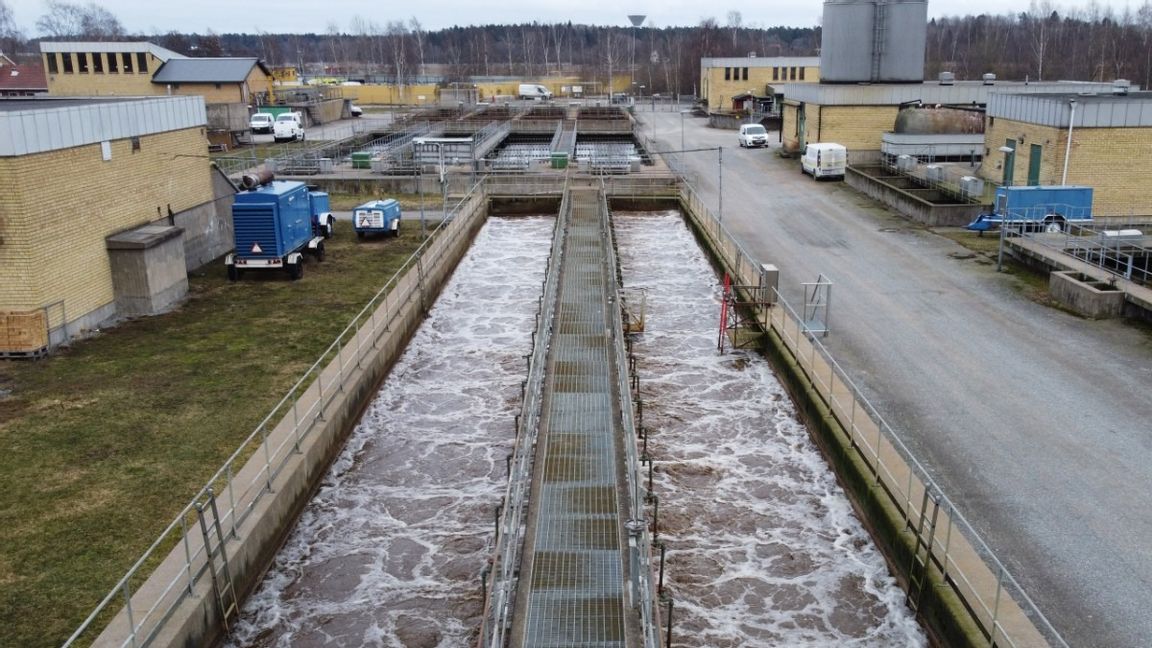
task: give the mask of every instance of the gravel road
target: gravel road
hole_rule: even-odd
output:
[[[814,182],[799,172],[799,161],[779,159],[774,149],[739,149],[735,132],[707,128],[704,120],[671,113],[640,112],[638,116],[662,149],[679,148],[682,134],[687,148],[724,146],[724,222],[759,261],[776,264],[781,270],[781,292],[792,304],[802,301],[801,282],[812,282],[820,272],[834,282],[828,344],[839,360],[1072,646],[1143,646],[1152,635],[1152,556],[1152,412],[1152,334],[1119,321],[1087,321],[1031,301],[1020,292],[1019,280],[978,259],[964,258],[962,247],[890,212],[840,182]],[[716,205],[717,156],[713,153],[686,154],[700,192]]]

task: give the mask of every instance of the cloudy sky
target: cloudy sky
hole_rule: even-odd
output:
[[[713,17],[723,25],[730,10],[740,11],[745,25],[771,26],[780,25],[806,27],[816,25],[823,10],[821,0],[766,0],[712,4],[695,0],[454,0],[425,0],[421,2],[346,0],[201,0],[170,2],[147,2],[139,0],[100,0],[99,4],[113,12],[131,33],[200,32],[210,29],[216,32],[326,32],[330,22],[347,31],[354,15],[378,23],[416,18],[429,30],[457,25],[518,23],[531,21],[629,25],[627,14],[647,14],[650,23],[659,26],[698,24],[702,18]],[[938,16],[1027,11],[1031,0],[929,0],[929,16]],[[34,22],[44,11],[43,0],[4,0],[13,11],[17,23],[27,35],[39,35]],[[1100,0],[1097,4],[1122,11],[1125,6],[1137,7],[1143,0]],[[1058,7],[1083,8],[1092,0],[1050,3]],[[72,0],[85,5],[88,0]]]

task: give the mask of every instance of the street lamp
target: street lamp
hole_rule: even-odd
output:
[[[633,34],[631,52],[630,75],[630,80],[634,85],[635,81],[635,71],[634,67],[635,61],[635,53],[636,31],[646,19],[646,15],[629,15],[628,17],[633,27]]]

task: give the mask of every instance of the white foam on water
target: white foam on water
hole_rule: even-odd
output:
[[[489,219],[339,455],[257,591],[245,604],[228,646],[459,646],[468,644],[479,627],[482,602],[480,575],[494,530],[494,512],[505,486],[505,460],[514,439],[514,421],[545,270],[554,218]]]
[[[668,546],[666,584],[674,600],[673,645],[726,647],[777,646],[926,646],[926,640],[880,554],[796,414],[790,400],[763,357],[743,351],[716,352],[721,294],[718,278],[677,211],[615,216],[625,286],[647,288],[646,329],[635,344],[650,452],[655,461],[655,491],[660,499],[660,534]]]

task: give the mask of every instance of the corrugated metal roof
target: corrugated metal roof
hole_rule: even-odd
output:
[[[1113,95],[1110,88],[1100,94],[1072,93],[1057,93],[1030,95],[1018,95],[994,93],[989,100],[987,115],[1032,124],[1066,128],[1071,117],[1071,99],[1076,101],[1075,127],[1119,128],[1152,127],[1152,92],[1131,93],[1127,95]]]
[[[32,100],[0,99],[0,156],[18,156],[64,149],[106,141],[202,126],[207,124],[205,104],[201,96],[176,96],[170,97],[125,98],[108,99],[100,98],[36,99]]]
[[[820,57],[719,57],[717,58],[701,58],[701,65],[703,69],[719,67],[748,67],[752,68],[769,67],[818,67],[820,63]]]
[[[271,74],[255,57],[239,57],[235,58],[190,58],[167,61],[153,76],[152,83],[235,83],[244,81],[254,66],[259,65],[266,74]]]
[[[928,82],[920,84],[842,84],[787,83],[771,84],[775,90],[784,94],[786,100],[802,101],[824,105],[895,105],[919,100],[927,104],[987,104],[994,93],[1027,94],[1062,92],[1111,92],[1112,83],[1068,82],[1056,82],[1030,83],[997,81],[995,85],[986,85],[979,81],[958,81],[953,85],[943,85],[936,82]]]
[[[171,59],[183,59],[188,57],[146,41],[120,42],[80,42],[40,42],[40,49],[41,53],[58,52],[113,52],[117,53],[124,52],[145,52],[150,53],[161,61],[167,61]]]

